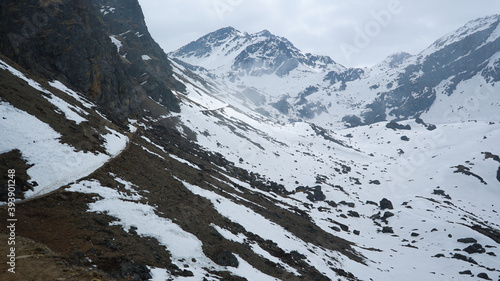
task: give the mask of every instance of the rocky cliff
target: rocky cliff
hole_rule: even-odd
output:
[[[148,33],[140,7],[136,1],[92,1],[88,0],[66,1],[43,1],[35,0],[19,2],[10,0],[0,2],[0,52],[13,60],[33,73],[41,74],[49,80],[58,79],[73,86],[77,90],[84,93],[102,107],[104,112],[123,120],[128,116],[141,114],[140,104],[150,96],[170,110],[179,111],[177,101],[170,89],[182,90],[182,86],[170,80],[170,66],[166,56]],[[149,53],[150,61],[143,60],[142,54],[134,53],[131,49],[140,50]],[[149,84],[145,85],[144,81],[149,78]],[[118,10],[110,5],[120,6]]]

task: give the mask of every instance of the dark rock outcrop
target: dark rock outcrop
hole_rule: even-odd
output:
[[[168,78],[171,74],[169,62],[157,44],[153,41],[146,28],[142,12],[137,0],[115,1],[95,1],[87,0],[65,1],[41,1],[35,0],[21,1],[5,0],[0,3],[0,52],[31,72],[51,80],[57,79],[81,92],[99,104],[103,112],[116,121],[141,113],[141,103],[150,95],[153,99],[161,97],[165,106],[172,111],[178,111],[179,107],[176,98],[168,88],[175,88]],[[138,59],[139,54],[131,53],[125,58],[109,36],[132,29],[143,35],[132,43],[120,36],[113,39],[122,42],[124,48],[133,44],[138,50],[147,51],[153,59],[150,67]],[[149,71],[155,67],[159,71],[165,71],[150,88],[141,85],[143,73],[156,73]],[[102,7],[113,5],[113,12],[101,10]]]
[[[379,205],[381,210],[389,209],[393,209],[393,205],[391,201],[385,198],[384,198],[381,200]]]

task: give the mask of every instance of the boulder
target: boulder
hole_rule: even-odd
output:
[[[389,200],[385,198],[383,198],[380,202],[379,207],[380,205],[380,209],[384,210],[385,209],[394,209],[393,206],[392,202]]]

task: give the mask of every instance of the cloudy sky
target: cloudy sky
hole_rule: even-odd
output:
[[[453,31],[473,19],[494,14],[500,14],[500,1],[495,0],[316,0],[139,0],[144,12],[149,29],[152,35],[166,52],[173,51],[206,34],[226,26],[231,26],[243,32],[254,33],[266,29],[276,35],[285,37],[302,51],[320,55],[327,55],[336,61],[348,67],[370,66],[379,62],[392,53],[404,51],[413,54],[420,52],[441,36]]]

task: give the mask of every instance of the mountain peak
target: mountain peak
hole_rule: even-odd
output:
[[[388,56],[381,64],[384,64],[390,67],[391,68],[397,67],[398,66],[411,56],[412,55],[406,52],[398,52]]]
[[[170,54],[171,56],[191,64],[200,66],[209,69],[221,71],[225,69],[226,74],[231,74],[257,76],[269,74],[274,74],[281,77],[288,74],[293,70],[301,66],[307,71],[323,71],[330,68],[337,69],[337,64],[329,57],[310,54],[305,54],[294,46],[288,39],[272,34],[269,30],[265,29],[257,33],[249,34],[245,32],[241,32],[231,27],[225,27],[208,34],[193,42]]]
[[[255,35],[258,36],[268,37],[272,37],[274,36],[271,32],[266,29],[265,29],[261,31],[256,33]]]
[[[207,34],[208,35],[215,35],[213,34],[224,35],[222,34],[228,35],[240,32],[238,30],[231,26],[227,26],[219,29],[211,33]]]

